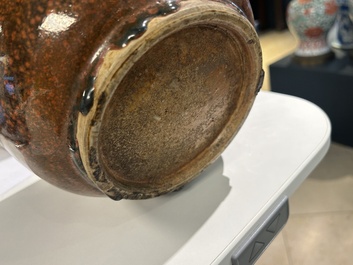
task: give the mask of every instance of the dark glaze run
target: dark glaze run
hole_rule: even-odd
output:
[[[179,7],[178,1],[172,0],[163,3],[159,3],[159,8],[154,10],[153,12],[147,12],[140,14],[135,23],[126,26],[126,27],[123,31],[123,36],[115,43],[119,48],[123,48],[127,46],[129,42],[139,37],[147,30],[148,24],[153,18],[160,16],[165,16],[172,13],[177,11]]]
[[[106,51],[112,48],[123,48],[133,39],[140,37],[145,31],[148,23],[153,17],[166,15],[177,11],[180,1],[156,0],[100,0],[1,0],[0,11],[0,81],[3,85],[0,89],[0,133],[6,140],[6,145],[15,153],[20,152],[26,162],[33,172],[54,185],[73,192],[89,195],[102,195],[80,169],[80,162],[74,137],[76,120],[79,112],[88,113],[94,96],[94,82],[92,75]],[[43,28],[43,22],[53,14],[68,18],[74,22],[60,31],[49,31]],[[215,0],[224,3],[234,3],[242,9],[246,0]],[[252,16],[248,10],[243,10],[251,21]]]
[[[166,2],[157,2],[159,8],[150,9],[140,14],[133,23],[127,24],[123,29],[121,34],[113,36],[111,43],[114,46],[118,48],[123,48],[127,46],[129,42],[142,36],[146,31],[148,27],[148,23],[154,18],[160,16],[165,16],[172,13],[177,11],[179,7],[179,2],[174,0],[170,0]],[[87,115],[93,105],[94,97],[94,85],[95,77],[90,75],[88,82],[88,88],[83,92],[82,99],[80,105],[80,111],[83,115]]]
[[[81,113],[86,116],[89,112],[93,105],[94,99],[94,86],[96,77],[92,76],[89,77],[88,85],[87,89],[83,92],[81,103],[79,108]]]

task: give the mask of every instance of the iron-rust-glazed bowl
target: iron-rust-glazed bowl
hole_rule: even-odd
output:
[[[106,195],[115,200],[151,198],[177,189],[189,182],[218,157],[235,135],[248,115],[263,78],[261,50],[258,37],[253,25],[253,16],[248,0],[33,0],[1,0],[0,15],[0,141],[8,151],[41,178],[67,191],[92,196]]]

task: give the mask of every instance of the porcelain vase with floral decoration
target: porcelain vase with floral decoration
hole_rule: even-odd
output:
[[[299,44],[295,52],[295,60],[302,64],[317,64],[322,63],[334,56],[327,41],[327,34],[334,24],[338,8],[335,0],[293,0],[288,4],[287,15],[287,22],[290,32],[298,39]]]

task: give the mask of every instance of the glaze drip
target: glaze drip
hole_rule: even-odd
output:
[[[164,2],[158,1],[157,3],[157,7],[149,9],[144,13],[140,14],[134,22],[134,23],[129,24],[124,28],[123,32],[125,32],[121,38],[114,43],[120,48],[125,48],[129,43],[129,42],[142,36],[146,31],[148,27],[148,23],[154,18],[160,16],[164,16],[168,15],[177,11],[179,7],[179,1],[175,0],[171,0],[167,1],[162,1]]]
[[[94,85],[96,77],[90,76],[88,81],[88,85],[87,89],[83,92],[81,103],[79,109],[80,112],[85,116],[88,114],[93,105],[94,99]]]
[[[179,7],[179,0],[170,0],[166,1],[158,1],[157,6],[149,8],[145,12],[141,14],[136,18],[134,23],[131,23],[124,27],[123,32],[125,32],[121,38],[119,39],[112,40],[113,45],[117,46],[120,48],[124,48],[128,45],[130,41],[134,40],[142,36],[146,31],[148,27],[148,23],[154,18],[160,16],[165,16],[169,14],[173,13],[177,11]],[[87,115],[93,106],[94,100],[94,85],[96,77],[90,75],[88,82],[87,88],[84,90],[80,104],[79,111],[85,116]]]

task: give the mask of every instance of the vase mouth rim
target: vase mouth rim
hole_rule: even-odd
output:
[[[86,115],[79,113],[77,125],[77,139],[83,166],[89,178],[100,190],[113,199],[143,199],[157,196],[178,189],[196,177],[202,170],[219,156],[240,128],[250,110],[257,92],[262,69],[262,61],[260,44],[252,24],[241,13],[234,9],[217,2],[195,1],[181,2],[180,9],[175,13],[153,19],[149,22],[147,30],[141,37],[132,41],[125,47],[121,49],[111,50],[106,53],[94,79],[94,99],[92,107]],[[232,63],[240,60],[244,66],[243,73],[250,76],[242,77],[241,83],[248,88],[237,94],[239,101],[224,120],[223,124],[215,128],[220,131],[206,142],[206,146],[192,157],[187,151],[185,156],[190,156],[190,164],[181,159],[179,169],[173,168],[174,172],[165,171],[163,176],[157,181],[150,181],[157,176],[146,178],[142,177],[136,182],[130,181],[124,176],[120,177],[118,172],[112,173],[115,164],[121,164],[120,170],[129,162],[121,157],[115,163],[108,154],[115,152],[117,147],[109,147],[109,141],[104,139],[111,137],[104,129],[112,127],[108,121],[115,120],[119,124],[125,119],[129,119],[129,114],[115,118],[114,113],[119,109],[115,106],[117,101],[129,104],[128,96],[125,101],[117,96],[123,90],[124,78],[131,75],[136,63],[146,60],[150,51],[159,52],[154,47],[163,47],[163,43],[172,43],[171,38],[175,41],[188,43],[186,36],[195,35],[202,39],[203,32],[212,43],[210,30],[214,30],[219,35],[230,37],[232,44],[227,51],[235,54]],[[133,132],[126,131],[123,138],[131,141]],[[138,116],[134,122],[141,129],[140,122],[142,117]],[[153,117],[155,122],[161,122],[161,116],[155,115]],[[163,159],[157,159],[155,167],[164,163]],[[174,60],[179,56],[170,55],[167,59]],[[179,73],[183,71],[182,66],[175,71]],[[151,144],[155,146],[159,144],[158,139]],[[175,125],[176,134],[182,134]],[[155,106],[149,109],[154,111],[160,107]],[[173,104],[176,102],[172,100],[165,104]],[[168,142],[167,135],[164,140],[164,145]],[[156,89],[157,93],[161,93],[162,89]],[[114,111],[106,111],[112,107]],[[157,137],[163,138],[163,134]],[[150,166],[145,170],[151,170]],[[242,117],[238,113],[243,113]],[[149,123],[149,128],[153,130]],[[221,49],[216,51],[220,53]],[[131,154],[136,151],[132,150]],[[211,63],[207,65],[211,67]]]

